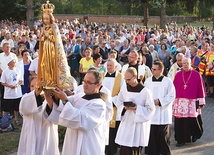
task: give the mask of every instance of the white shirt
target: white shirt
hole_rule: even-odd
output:
[[[10,52],[8,56],[3,52],[4,53],[0,53],[0,68],[3,70],[8,69],[8,65],[7,62],[8,64],[8,59],[11,57],[16,59],[16,62],[18,62],[17,56],[13,53]]]
[[[38,57],[34,59],[31,63],[29,69],[29,71],[34,71],[37,75],[38,73]]]
[[[138,79],[141,79],[141,76],[145,77],[145,79],[151,76],[152,76],[152,74],[150,68],[144,64],[138,66],[138,72],[137,70],[138,74]],[[126,70],[129,68],[129,64],[125,64],[122,68],[122,72],[121,70],[122,75],[125,75]]]
[[[14,46],[14,41],[11,39],[5,40],[7,39],[3,39],[1,43],[1,44],[0,48],[1,46],[2,48],[4,43],[9,43],[11,48],[15,47]]]
[[[23,77],[21,72],[19,68],[15,67],[13,70],[9,69],[7,69],[3,70],[3,71],[0,82],[5,83],[11,85],[16,85],[19,81],[23,81]],[[4,95],[4,99],[16,99],[21,97],[22,96],[22,92],[20,84],[19,86],[13,89],[8,87],[5,87]]]

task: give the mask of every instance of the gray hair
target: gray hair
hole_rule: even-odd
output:
[[[183,53],[178,53],[176,56],[176,58],[181,57],[182,57],[183,59],[184,55]]]
[[[110,57],[107,61],[107,64],[109,62],[113,62],[115,67],[117,65],[117,61],[115,59],[111,58]]]

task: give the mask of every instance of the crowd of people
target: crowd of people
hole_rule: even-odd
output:
[[[62,151],[63,155],[71,154],[84,155],[88,154],[99,155],[114,155],[120,147],[120,155],[140,155],[145,146],[145,154],[152,155],[171,154],[170,143],[170,127],[174,116],[174,125],[176,146],[180,147],[187,143],[194,142],[202,136],[203,132],[201,108],[205,105],[205,95],[214,99],[214,31],[205,26],[195,28],[188,23],[179,28],[174,22],[167,24],[165,30],[161,29],[156,25],[151,28],[134,24],[129,25],[116,23],[110,24],[84,21],[82,24],[78,19],[70,20],[54,21],[58,27],[62,43],[70,70],[68,74],[72,75],[72,88],[65,91],[54,85],[49,78],[44,76],[48,66],[52,75],[59,71],[52,70],[52,66],[40,65],[39,54],[42,38],[55,39],[43,33],[44,21],[36,21],[32,30],[24,22],[20,24],[6,20],[0,22],[0,45],[1,105],[2,114],[10,113],[14,115],[14,120],[17,126],[21,124],[18,117],[20,112],[23,117],[22,131],[19,145],[18,154],[55,154],[59,154],[58,145],[57,124],[67,127]],[[44,79],[48,78],[51,87],[55,87],[50,92],[45,91],[43,95],[41,93],[45,86]],[[50,57],[46,56],[44,63],[50,60],[57,53],[48,42],[49,47],[45,50],[52,50]],[[36,79],[38,72],[43,72],[43,79]]]

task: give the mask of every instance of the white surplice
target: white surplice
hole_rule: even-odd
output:
[[[105,133],[102,133],[106,135],[106,145],[108,145],[109,141],[109,123],[112,118],[113,114],[113,107],[112,103],[113,101],[112,102],[111,92],[108,88],[102,85],[101,90],[100,88],[100,92],[105,94],[107,95],[106,104],[106,112],[105,119],[106,117],[105,124],[106,128]],[[83,85],[79,85],[75,93],[77,94],[81,94],[83,95],[85,94],[83,89]]]
[[[104,77],[102,83],[102,85],[106,87],[106,88],[110,90],[110,92],[113,92],[113,90],[115,82],[115,78],[118,74],[118,70],[117,72],[116,70],[115,77]],[[120,84],[120,91],[124,85],[125,86],[126,86],[124,77],[122,75],[122,78]],[[112,97],[112,101],[115,105],[116,101],[117,103],[118,95],[114,95],[116,96]],[[120,121],[118,120],[121,120],[118,118],[120,118],[119,114],[120,115],[118,111],[117,110],[116,120]]]
[[[161,106],[154,106],[156,107],[156,111],[154,116],[152,120],[151,119],[151,124],[156,125],[162,125],[171,124],[172,122],[172,104],[175,98],[175,88],[171,79],[167,77],[163,77],[162,81],[152,81],[152,77],[150,77],[145,81],[144,85],[152,92],[153,98],[154,100],[159,99]]]
[[[123,104],[124,101],[131,101],[137,104],[137,106],[136,110],[126,110],[125,114],[121,117],[121,121],[116,137],[115,142],[120,145],[131,147],[147,146],[148,144],[149,137],[150,133],[151,120],[155,112],[155,106],[152,97],[151,93],[147,88],[143,88],[140,92],[128,92],[126,88],[121,90],[118,96],[117,105],[117,107],[120,111],[121,114],[124,107]]]
[[[60,101],[60,105],[57,107],[55,104],[50,115],[51,120],[56,121],[61,125],[67,127],[65,138],[63,146],[62,155],[104,155],[105,143],[105,137],[106,139],[105,130],[106,104],[101,98],[97,98],[89,100],[82,98],[82,93],[76,95],[68,97],[68,101],[64,107]]]
[[[45,110],[47,103],[45,102],[40,106],[38,108],[34,90],[33,91],[29,93],[24,95],[21,100],[19,108],[20,112],[23,117],[23,124],[21,132],[19,144],[18,151],[17,155],[59,155],[58,142],[58,126],[52,123],[51,121],[47,120],[48,116]]]
[[[138,66],[138,72],[137,70],[138,74],[138,79],[142,79],[140,78],[145,77],[146,80],[147,78],[152,76],[152,74],[150,68],[144,64]],[[122,75],[125,75],[126,70],[129,68],[129,64],[125,64],[122,68],[122,72],[121,70]]]

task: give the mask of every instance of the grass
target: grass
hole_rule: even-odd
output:
[[[16,130],[8,132],[0,133],[0,155],[9,155],[9,154],[14,152],[17,151],[19,140],[21,130],[21,126],[18,126],[14,125],[15,129]]]
[[[211,29],[212,29],[213,23],[211,22],[189,22],[186,24],[192,23],[190,24],[194,27],[202,27],[202,25],[206,25],[205,26],[210,28]],[[178,27],[182,27],[185,23],[177,23],[178,25]]]
[[[13,122],[15,129],[16,130],[8,132],[0,133],[0,155],[9,155],[17,151],[19,142],[20,135],[22,126],[18,126],[14,123]],[[59,142],[60,140],[59,146],[60,151],[61,149],[63,144],[66,128],[61,126],[60,125],[58,130],[59,134]],[[19,120],[21,119],[23,118],[19,118]]]
[[[205,26],[210,28],[211,31],[212,29],[213,23],[211,22],[187,22],[187,24],[191,23],[192,26],[197,28],[198,27],[202,27],[202,25],[206,25]],[[177,23],[178,27],[181,27],[186,23],[184,22],[180,23]],[[149,26],[150,28],[154,26],[153,24],[148,24],[148,28]],[[130,24],[127,24],[128,27],[130,27]],[[141,26],[143,26],[143,24],[138,24]],[[158,26],[160,25],[158,24],[157,24]]]

